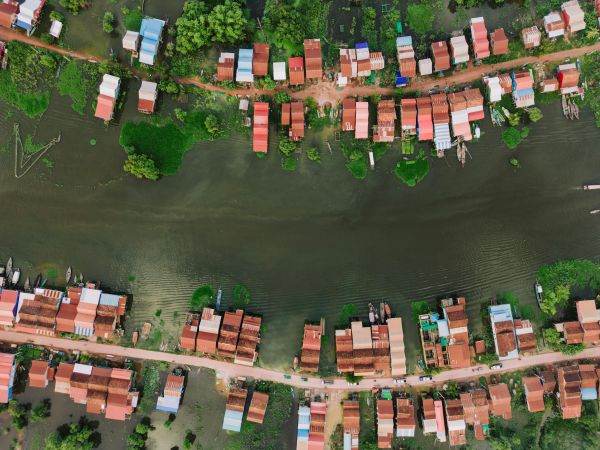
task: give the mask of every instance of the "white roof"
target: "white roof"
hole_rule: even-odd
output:
[[[464,109],[460,110],[451,112],[451,116],[452,122],[453,124],[466,123],[468,122],[468,113],[467,109]]]
[[[420,59],[418,62],[419,69],[419,73],[422,75],[428,75],[432,74],[433,66],[432,61],[429,57],[424,59]]]
[[[490,319],[492,323],[507,321],[512,321],[513,319],[511,310],[511,306],[508,304],[501,304],[499,305],[493,305],[489,306]]]
[[[139,98],[147,100],[155,100],[157,93],[157,83],[149,81],[143,80],[142,81],[139,92]]]
[[[81,373],[85,374],[90,375],[92,371],[92,367],[91,365],[75,363],[74,366],[73,372],[76,373]]]
[[[61,21],[53,20],[50,29],[49,34],[56,38],[59,38],[63,25]]]
[[[139,61],[142,63],[149,65],[153,65],[154,64],[154,60],[156,55],[153,53],[147,52],[142,50],[140,53],[139,57]]]
[[[82,291],[80,298],[80,302],[85,303],[98,305],[102,291],[101,291],[97,289],[83,288]]]
[[[131,30],[127,30],[125,35],[122,40],[122,44],[124,49],[133,51],[137,51],[138,44],[139,38],[139,33]]]
[[[467,427],[464,420],[449,420],[448,423],[448,430],[451,431],[463,430]]]
[[[450,335],[447,321],[442,319],[443,320],[437,320],[438,332],[440,337],[447,337]]]
[[[232,59],[235,60],[235,54],[231,52],[221,52],[219,59],[219,62],[223,62],[228,59]]]
[[[273,80],[276,81],[285,81],[286,79],[286,65],[285,61],[280,61],[282,62],[273,62]]]

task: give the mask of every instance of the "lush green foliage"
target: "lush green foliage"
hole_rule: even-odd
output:
[[[518,297],[512,292],[507,291],[507,292],[500,293],[497,298],[499,304],[505,303],[510,304],[513,312],[514,317],[528,320],[532,320],[534,317],[534,313],[531,305],[521,305]]]
[[[543,115],[541,111],[538,107],[532,107],[527,110],[529,120],[534,123],[542,119]]]
[[[284,156],[288,156],[288,157],[295,153],[297,149],[297,144],[293,141],[287,138],[281,138],[278,145],[279,150]]]
[[[596,120],[596,125],[600,128],[600,52],[594,52],[583,57],[582,62],[582,75],[586,80],[588,84],[588,88],[586,89],[584,103],[590,108],[594,115]]]
[[[413,187],[425,178],[428,173],[430,168],[428,159],[425,155],[424,151],[420,151],[417,157],[409,160],[403,159],[397,163],[394,172],[397,177],[409,187]]]
[[[273,97],[274,100],[276,104],[280,104],[287,103],[291,101],[291,98],[288,92],[284,91],[278,91]]]
[[[513,150],[521,143],[523,139],[527,137],[529,133],[529,128],[525,127],[521,130],[520,130],[513,126],[512,126],[503,131],[502,135],[502,139],[505,144],[509,149]]]
[[[338,321],[336,326],[340,327],[348,327],[349,323],[352,318],[358,316],[358,310],[357,306],[353,303],[347,303],[342,306]]]
[[[51,404],[49,399],[45,399],[35,406],[31,411],[30,419],[32,423],[39,422],[49,417],[51,409]]]
[[[281,161],[281,165],[284,170],[290,172],[292,172],[296,170],[298,161],[297,160],[294,156],[284,156]]]
[[[361,180],[366,178],[368,171],[368,163],[367,154],[370,148],[371,142],[364,140],[351,140],[341,142],[341,150],[347,160],[346,167],[355,178]]]
[[[361,33],[363,38],[369,43],[370,48],[378,48],[378,36],[376,28],[376,12],[375,8],[368,6],[362,6],[362,29]]]
[[[108,34],[112,33],[114,30],[114,26],[115,18],[113,13],[109,11],[106,11],[103,16],[102,23],[102,27],[104,32]]]
[[[56,11],[51,11],[49,15],[50,20],[62,22],[64,22],[64,17],[60,12]]]
[[[566,307],[571,297],[572,290],[582,290],[589,289],[596,293],[600,290],[600,265],[594,262],[587,260],[567,260],[557,262],[553,264],[542,266],[538,271],[538,280],[541,284],[543,288],[543,299],[541,307],[543,312],[551,316],[557,313],[557,309],[562,309]]]
[[[124,171],[131,174],[137,178],[142,179],[157,180],[160,174],[153,159],[143,154],[129,153],[123,167]]]
[[[159,388],[160,374],[159,364],[155,362],[146,361],[142,370],[142,391],[141,398],[138,409],[143,413],[148,413],[154,409],[156,399],[155,396],[158,389]]]
[[[141,7],[138,6],[132,9],[125,7],[122,8],[123,20],[126,29],[136,31],[140,29],[142,20],[143,19],[143,15],[141,11]]]
[[[65,427],[61,427],[56,431],[52,433],[46,438],[44,450],[90,450],[97,446],[98,442],[94,435],[96,434],[93,427],[87,421],[82,418],[78,423],[72,423]]]
[[[431,308],[428,302],[424,300],[419,301],[415,301],[411,302],[411,307],[412,311],[413,321],[418,324],[419,322],[419,316],[423,314],[427,314],[431,312]]]
[[[214,289],[209,285],[202,285],[194,291],[190,300],[190,309],[193,311],[201,311],[205,307],[209,305],[213,302],[214,294]]]
[[[560,339],[562,339],[560,333],[554,328],[548,328],[543,330],[544,339],[546,343],[552,350],[557,351],[563,353],[567,355],[573,355],[581,352],[584,348],[583,344],[567,344]]]
[[[233,306],[236,308],[243,308],[247,306],[251,301],[251,295],[249,289],[245,286],[241,284],[237,284],[233,289]]]
[[[321,156],[319,150],[315,147],[311,147],[306,150],[306,155],[309,160],[315,162],[321,162]]]
[[[424,0],[419,3],[410,3],[407,8],[406,19],[409,27],[417,35],[422,37],[431,33],[432,33],[435,20],[436,8],[434,2],[428,0]]]
[[[28,412],[26,406],[13,399],[9,401],[8,406],[8,413],[11,418],[12,424],[18,431],[26,427],[28,423],[28,417],[27,419]]]
[[[82,9],[88,6],[91,3],[87,0],[59,0],[59,4],[64,8],[71,12],[71,13],[75,15]]]
[[[134,431],[128,436],[127,441],[127,450],[143,450],[146,445],[146,440],[147,440],[149,431],[154,428],[150,424],[150,420],[148,417],[144,417],[141,422],[136,425]]]
[[[82,115],[97,87],[100,77],[96,67],[90,63],[73,60],[70,60],[61,70],[57,85],[58,90],[60,95],[67,95],[72,99],[72,109]]]
[[[225,0],[224,4],[218,4],[210,12],[203,1],[189,0],[184,5],[183,14],[176,20],[176,50],[183,54],[192,53],[211,44],[237,44],[245,39],[248,23],[240,3],[230,0]]]
[[[600,431],[600,425],[597,402],[583,401],[582,415],[579,420],[564,420],[558,415],[554,415],[547,419],[543,426],[540,439],[539,445],[542,450],[569,449],[590,450],[598,448],[598,434]]]

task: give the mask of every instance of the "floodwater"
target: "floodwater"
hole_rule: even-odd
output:
[[[0,156],[0,191],[2,206],[0,260],[11,256],[32,277],[42,268],[55,266],[61,274],[68,265],[116,290],[133,294],[133,309],[127,325],[130,329],[149,319],[159,307],[167,321],[176,310],[183,315],[193,289],[206,281],[224,289],[223,306],[230,305],[231,289],[237,282],[247,285],[252,293],[251,311],[262,314],[265,322],[260,359],[265,366],[288,366],[299,347],[303,321],[325,317],[331,331],[343,303],[355,302],[366,319],[368,302],[385,298],[405,320],[408,361],[414,365],[418,351],[418,335],[410,317],[410,301],[455,293],[466,294],[472,324],[478,324],[480,303],[489,301],[498,291],[513,290],[526,303],[534,303],[532,284],[538,266],[561,258],[600,257],[599,217],[588,213],[600,207],[599,195],[577,189],[584,183],[600,182],[599,132],[587,110],[579,121],[566,122],[557,103],[543,108],[546,117],[532,126],[530,136],[515,154],[523,167],[517,171],[507,164],[511,153],[500,143],[500,130],[485,123],[481,140],[469,146],[472,157],[463,170],[450,155],[447,160],[432,159],[431,174],[413,190],[398,183],[391,171],[400,156],[397,150],[388,152],[365,182],[352,179],[345,169],[340,151],[324,151],[321,165],[302,159],[296,174],[282,171],[273,136],[268,159],[260,161],[252,153],[246,136],[198,145],[186,155],[180,173],[155,183],[139,181],[122,173],[124,153],[118,144],[119,127],[72,113],[67,99],[55,96],[45,116],[34,123],[0,105],[0,146],[10,144]],[[21,180],[13,176],[12,126],[19,121],[22,134],[33,133],[36,141],[45,142],[61,131],[63,140],[49,152],[54,168],[39,164]],[[137,117],[134,95],[130,95],[122,118]]]

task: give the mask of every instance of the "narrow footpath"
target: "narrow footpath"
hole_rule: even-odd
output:
[[[330,103],[335,105],[348,96],[392,95],[396,89],[376,86],[350,85],[340,89],[333,81],[324,81],[309,85],[300,90],[295,91],[286,86],[280,86],[272,90],[260,89],[252,87],[241,87],[230,89],[220,86],[203,82],[197,77],[177,78],[178,83],[193,85],[209,91],[220,92],[230,95],[240,96],[270,95],[276,92],[283,91],[290,93],[291,97],[298,100],[313,97],[320,104]],[[562,61],[568,58],[575,58],[600,50],[600,41],[592,45],[536,56],[527,56],[496,64],[482,64],[477,66],[471,65],[465,69],[440,78],[433,76],[413,80],[410,85],[402,89],[404,92],[427,91],[434,88],[443,88],[472,82],[487,74],[523,66],[527,64],[554,62]],[[52,44],[48,44],[35,37],[31,37],[12,29],[0,27],[0,40],[7,41],[17,40],[31,45],[49,50],[61,55],[93,62],[98,62],[103,59],[92,55],[63,48]]]
[[[103,357],[112,356],[151,361],[162,361],[178,365],[213,369],[221,376],[230,378],[247,377],[280,383],[301,388],[312,388],[330,391],[364,391],[377,388],[398,386],[392,378],[366,378],[351,386],[343,377],[327,378],[327,384],[320,377],[289,374],[275,370],[258,367],[250,367],[204,357],[169,353],[117,346],[63,338],[56,338],[10,331],[0,331],[0,341],[7,343],[22,344],[32,344],[62,351],[78,351]],[[418,375],[406,376],[406,386],[425,387],[442,384],[451,381],[459,381],[484,376],[520,370],[535,366],[559,363],[584,359],[600,358],[600,347],[588,348],[576,355],[567,355],[557,352],[543,353],[503,362],[502,369],[493,370],[484,364],[463,369],[446,370],[434,376],[432,381],[421,381]]]

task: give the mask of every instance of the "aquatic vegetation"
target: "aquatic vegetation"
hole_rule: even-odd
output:
[[[321,156],[319,150],[315,147],[311,147],[306,150],[306,154],[307,158],[311,161],[320,163],[321,161]]]
[[[0,99],[25,113],[28,117],[33,118],[41,116],[48,108],[50,100],[50,92],[46,90],[39,92],[34,92],[30,93],[21,91],[13,82],[8,71],[0,71]]]
[[[355,178],[361,180],[366,178],[368,171],[368,165],[367,154],[372,144],[366,140],[347,140],[342,142],[341,147],[342,152],[347,160],[346,167]]]
[[[502,139],[505,144],[508,148],[512,150],[516,148],[521,142],[525,138],[529,135],[529,128],[524,127],[520,130],[513,126],[512,126],[502,132]]]
[[[92,138],[93,139],[90,139],[89,143],[91,146],[95,146],[97,143],[96,139]]]
[[[413,187],[425,178],[430,169],[429,161],[425,155],[424,151],[420,151],[416,158],[408,160],[404,159],[398,162],[394,170],[396,176],[409,187]]]
[[[148,156],[141,154],[129,153],[123,167],[124,171],[131,174],[137,178],[141,179],[143,178],[151,180],[157,180],[160,175],[154,161]]]
[[[192,311],[201,311],[205,307],[209,305],[213,302],[214,294],[214,290],[212,286],[207,284],[201,286],[194,291],[190,300],[189,306]]]
[[[61,70],[57,85],[58,91],[61,96],[69,96],[72,101],[72,109],[82,115],[86,107],[89,103],[93,95],[96,91],[100,76],[98,72],[98,68],[90,63],[73,60],[70,60]]]
[[[297,159],[293,156],[286,156],[282,158],[281,163],[282,168],[286,171],[292,172],[296,170],[297,168]]]
[[[600,265],[590,260],[565,260],[551,264],[542,266],[538,271],[537,278],[542,286],[544,293],[541,308],[544,313],[551,316],[556,314],[558,309],[563,309],[567,307],[570,300],[572,291],[581,290],[591,290],[594,296],[600,289]]]
[[[357,306],[353,303],[347,303],[342,306],[341,310],[336,327],[342,328],[347,327],[349,323],[352,318],[358,316],[358,310]]]
[[[251,301],[251,295],[249,289],[245,286],[241,284],[237,284],[233,289],[233,306],[236,308],[243,308],[248,305]]]

